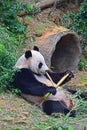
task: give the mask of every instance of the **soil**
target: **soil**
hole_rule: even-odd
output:
[[[26,102],[25,100],[18,96],[10,93],[3,93],[1,94],[0,95],[0,130],[32,130],[30,129],[36,130],[35,126],[35,122],[42,121],[46,119],[49,119],[48,116],[47,116],[38,109],[38,107]],[[25,46],[22,51],[23,52],[28,48],[32,48],[33,43],[34,45],[34,40],[36,39],[43,34],[44,30],[48,29],[52,26],[59,25],[60,20],[62,15],[68,10],[73,10],[75,13],[78,9],[79,8],[74,6],[76,5],[71,5],[66,7],[64,6],[63,8],[57,9],[50,8],[43,11],[37,15],[35,16],[28,16],[28,15],[24,17],[23,18],[19,17],[20,22],[26,23],[27,25],[27,33],[25,42]],[[87,72],[83,71],[77,71],[75,74],[75,78],[70,81],[72,82],[69,82],[68,86],[76,89],[80,89],[84,91],[87,91]],[[82,124],[86,125],[86,129],[85,130],[87,129],[87,121],[83,121],[85,122],[79,122],[79,124],[73,125],[74,129],[76,130],[80,130],[80,125]],[[32,2],[32,0],[19,0],[26,3]],[[37,116],[38,113],[38,118]],[[36,114],[36,118],[35,116]]]

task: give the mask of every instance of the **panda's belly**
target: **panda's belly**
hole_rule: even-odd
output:
[[[42,83],[48,86],[48,87],[51,86],[55,86],[55,84],[52,84],[50,80],[45,77],[47,76],[41,75],[42,76],[34,75],[37,80]]]
[[[73,107],[73,103],[71,99],[71,95],[61,88],[57,88],[57,91],[55,95],[50,94],[48,98],[46,99],[48,100],[57,101],[61,101],[65,104],[67,104],[65,105],[69,108],[72,108]]]
[[[55,95],[49,94],[51,95],[47,98],[50,99],[52,98],[52,100],[63,100],[67,98],[68,99],[69,98],[70,100],[70,96],[66,91],[59,87],[58,89],[57,87],[57,91]]]
[[[22,93],[21,96],[26,100],[29,102],[39,105],[42,101],[43,103],[44,98],[39,96],[34,96],[27,94]]]

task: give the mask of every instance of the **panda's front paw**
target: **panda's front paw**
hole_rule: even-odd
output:
[[[56,88],[54,87],[49,87],[48,89],[48,93],[49,92],[54,95],[56,94]]]
[[[66,74],[70,74],[69,75],[67,78],[70,80],[72,78],[74,78],[74,74],[69,70],[68,71],[67,69]]]
[[[66,83],[72,79],[70,78],[74,78],[74,74],[70,71],[68,69],[65,73],[64,71],[64,75],[69,74],[68,77],[60,84],[62,85]]]

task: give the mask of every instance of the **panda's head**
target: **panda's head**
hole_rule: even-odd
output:
[[[24,68],[28,68],[32,70],[30,71],[34,71],[33,72],[38,74],[45,73],[46,70],[50,70],[49,69],[46,64],[44,58],[40,52],[39,53],[39,48],[36,46],[34,46],[33,50],[29,50],[25,52],[26,53],[22,55],[18,60],[15,66],[16,68],[20,68],[20,69]]]

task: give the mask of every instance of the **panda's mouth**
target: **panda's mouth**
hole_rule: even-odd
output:
[[[46,74],[46,71],[41,71],[39,68],[37,71],[37,74],[44,75]]]
[[[36,72],[33,72],[34,74],[39,76],[44,75],[45,75],[46,72],[42,72],[42,71],[38,69]]]
[[[34,72],[35,75],[40,76],[43,74],[37,73]]]

